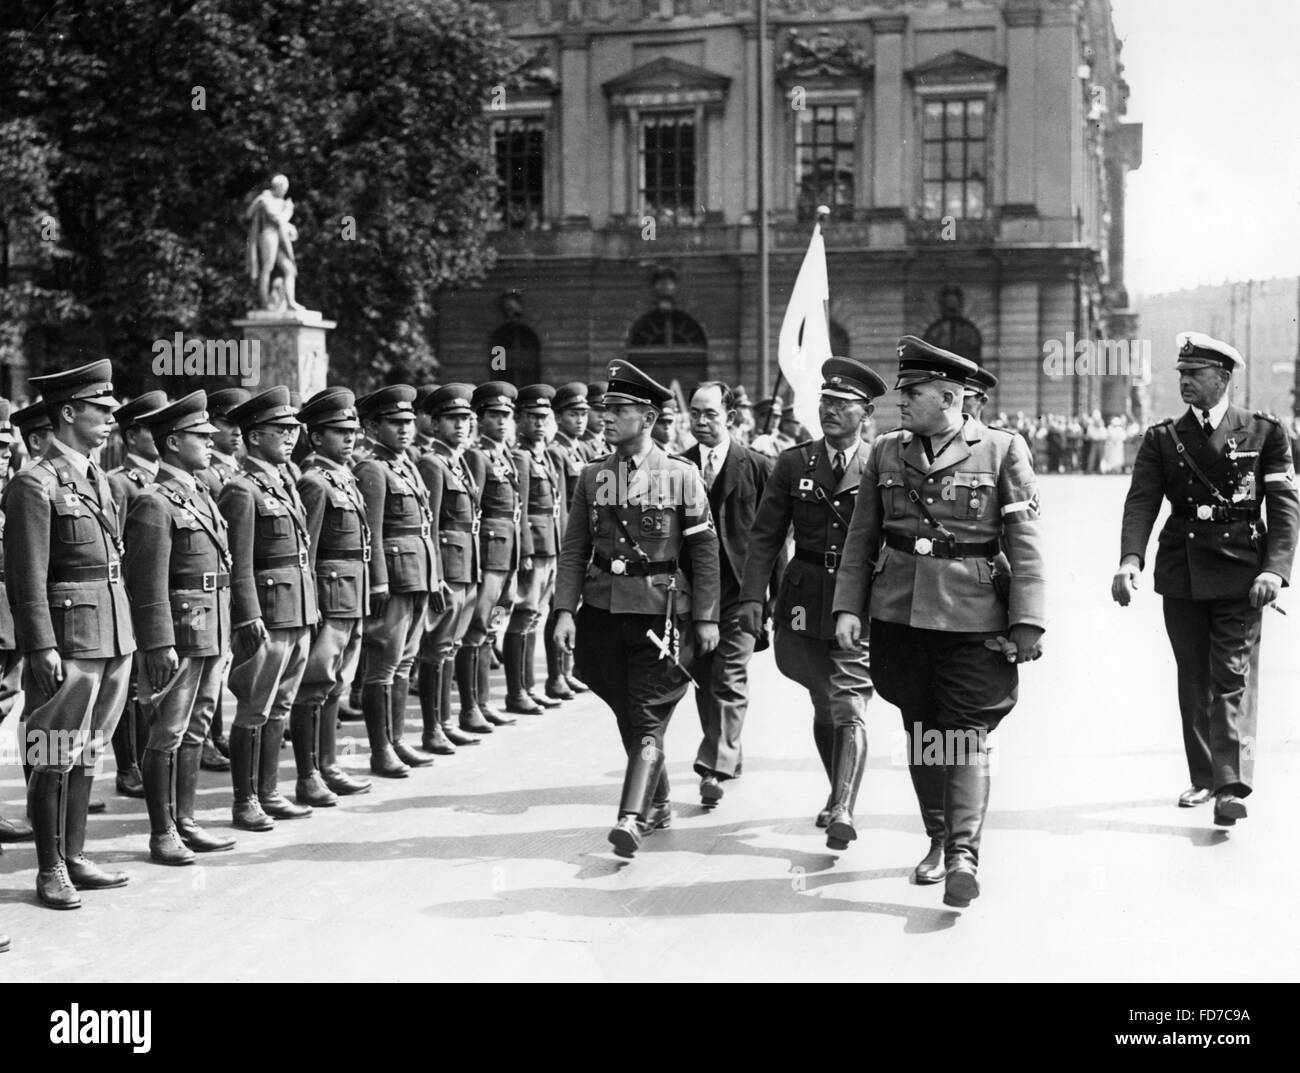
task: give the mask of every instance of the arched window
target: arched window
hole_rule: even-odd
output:
[[[677,309],[656,309],[642,316],[634,325],[629,334],[627,356],[629,360],[657,379],[666,377],[690,384],[707,379],[708,359],[708,343],[703,328],[694,318]]]
[[[484,380],[503,380],[518,387],[540,382],[540,341],[536,333],[526,325],[515,321],[509,321],[499,326],[490,335]]]

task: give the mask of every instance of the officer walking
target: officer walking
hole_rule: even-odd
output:
[[[1112,597],[1127,607],[1144,564],[1147,541],[1163,501],[1168,498],[1172,510],[1159,539],[1153,587],[1163,597],[1165,625],[1178,668],[1178,697],[1191,785],[1178,799],[1181,807],[1193,807],[1215,797],[1214,823],[1230,827],[1248,814],[1243,799],[1252,792],[1262,611],[1289,582],[1300,515],[1289,441],[1284,426],[1271,415],[1245,410],[1230,403],[1231,378],[1244,364],[1234,347],[1197,331],[1179,334],[1178,369],[1181,395],[1189,407],[1181,417],[1162,421],[1147,431],[1134,465],[1123,517],[1120,564],[1112,583]],[[1260,514],[1266,504],[1267,528]]]
[[[126,451],[124,463],[106,472],[120,521],[124,524],[131,504],[155,479],[158,463],[158,452],[148,426],[141,420],[143,416],[166,405],[168,401],[165,392],[156,390],[144,393],[121,406],[114,414]],[[148,734],[148,721],[140,704],[137,676],[133,665],[125,711],[119,720],[112,742],[117,769],[115,782],[117,794],[134,798],[145,797],[139,763]]]
[[[432,521],[425,484],[407,453],[414,434],[414,387],[394,384],[361,397],[356,403],[364,428],[373,443],[372,456],[356,465],[354,470],[372,530],[369,613],[364,624],[362,709],[370,741],[372,773],[389,778],[408,777],[410,767],[433,764],[433,757],[409,748],[402,739],[410,676],[422,640],[428,608],[439,614],[446,606],[446,588],[442,585],[438,553],[431,539]]]
[[[962,908],[978,895],[977,865],[989,790],[987,737],[1017,703],[1018,663],[1039,658],[1045,621],[1044,576],[1036,483],[1024,440],[1014,432],[989,429],[961,411],[964,387],[978,367],[972,362],[907,335],[898,344],[901,429],[879,436],[867,460],[834,594],[837,642],[847,650],[867,640],[861,622],[869,615],[873,678],[881,696],[900,708],[908,741],[909,768],[931,848],[913,875],[918,883],[939,881],[939,855],[944,859],[945,904]],[[992,561],[1004,545],[1013,571],[1005,598],[994,584]]]
[[[422,456],[417,467],[427,489],[433,525],[432,538],[438,550],[446,598],[444,610],[428,616],[428,627],[420,648],[421,709],[424,727],[423,745],[438,746],[442,730],[439,712],[450,712],[453,674],[457,676],[462,706],[460,716],[461,729],[472,734],[490,733],[492,728],[474,704],[477,670],[458,656],[473,614],[480,577],[479,516],[480,491],[463,459],[470,436],[472,385],[454,382],[437,388],[424,403],[434,425],[432,448]]]
[[[160,452],[155,482],[136,497],[125,519],[123,573],[131,601],[137,642],[144,653],[141,688],[149,724],[143,767],[145,796],[151,828],[150,857],[165,865],[191,865],[197,853],[232,849],[235,840],[206,832],[195,822],[194,813],[202,746],[221,681],[223,662],[231,640],[230,581],[231,560],[226,523],[199,475],[209,464],[213,426],[207,420],[205,392],[199,390],[142,417]]]
[[[739,775],[743,764],[741,737],[749,700],[748,666],[757,638],[740,626],[740,584],[758,506],[773,468],[772,461],[730,436],[735,423],[734,395],[726,384],[714,381],[699,384],[689,403],[690,428],[697,442],[683,456],[700,468],[719,542],[721,610],[719,643],[716,651],[696,658],[696,701],[703,733],[693,768],[701,776],[700,793],[703,804],[714,807],[724,795],[722,783]]]
[[[285,725],[305,669],[312,630],[319,622],[315,585],[310,563],[306,519],[302,502],[286,468],[299,427],[287,388],[280,386],[261,392],[228,413],[241,429],[246,451],[240,471],[224,484],[217,503],[228,524],[232,567],[233,658],[228,685],[237,702],[230,742],[234,794],[233,817],[235,827],[252,831],[273,830],[274,820],[310,817],[313,809],[288,801],[278,789],[279,752]]]
[[[338,765],[336,749],[338,713],[343,693],[353,678],[361,650],[363,620],[369,597],[369,562],[373,553],[364,502],[349,465],[360,427],[354,394],[345,388],[326,388],[312,396],[299,410],[298,419],[305,427],[309,450],[297,486],[305,510],[311,562],[322,620],[310,646],[306,668],[290,716],[290,732],[294,742],[298,774],[295,798],[301,805],[333,804],[332,797],[370,791],[371,780],[351,777]]]
[[[517,597],[506,632],[504,656],[508,688],[507,711],[519,714],[540,714],[542,710],[558,707],[562,701],[537,692],[534,677],[535,649],[538,626],[545,620],[555,588],[557,561],[564,508],[564,485],[553,459],[546,452],[545,429],[552,416],[553,386],[537,383],[519,390],[516,403],[517,441],[514,456],[523,498],[522,555],[517,577]]]
[[[823,363],[819,414],[824,438],[784,450],[778,457],[754,520],[742,581],[738,617],[741,628],[757,637],[761,632],[765,597],[788,531],[793,525],[795,550],[783,576],[774,615],[776,664],[781,673],[807,689],[813,704],[813,740],[831,785],[827,803],[814,822],[827,830],[827,847],[843,851],[856,836],[852,813],[865,768],[867,747],[865,708],[872,691],[870,663],[865,647],[836,645],[831,605],[850,523],[860,499],[859,490],[870,449],[859,437],[859,426],[874,410],[873,400],[886,390],[884,381],[861,360],[834,357]]]
[[[32,378],[30,384],[43,394],[54,432],[43,458],[16,476],[6,498],[5,573],[15,620],[16,640],[27,661],[24,679],[27,707],[24,747],[33,769],[28,789],[28,806],[38,853],[37,897],[42,904],[60,910],[80,907],[78,891],[114,888],[127,884],[127,874],[102,870],[83,854],[96,752],[112,734],[125,702],[134,643],[128,598],[121,576],[121,530],[109,484],[89,455],[108,438],[114,409],[111,361],[101,360],[64,372]]]
[[[505,441],[518,393],[513,385],[496,380],[478,386],[470,399],[478,421],[479,443],[465,452],[465,463],[481,495],[480,552],[482,575],[468,629],[457,657],[457,675],[475,683],[474,707],[489,724],[499,726],[515,724],[516,718],[490,704],[493,611],[508,597],[512,576],[521,562],[523,486],[514,455]],[[446,710],[441,718],[448,737],[456,744],[471,744],[480,739],[456,729]],[[462,712],[467,709],[462,685]]]
[[[625,360],[610,363],[606,408],[606,437],[615,453],[585,468],[576,491],[563,543],[556,596],[556,642],[562,649],[575,649],[578,673],[614,712],[628,760],[617,821],[608,837],[619,856],[634,856],[645,834],[670,825],[669,788],[663,748],[668,721],[689,684],[693,653],[711,653],[718,644],[719,580],[717,541],[700,472],[684,460],[668,456],[650,439],[654,422],[671,392]]]

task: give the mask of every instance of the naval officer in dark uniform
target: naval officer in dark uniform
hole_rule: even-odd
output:
[[[869,615],[872,669],[876,690],[900,709],[908,739],[909,768],[931,847],[913,875],[918,883],[945,881],[944,904],[963,907],[979,894],[977,871],[981,834],[989,799],[988,736],[1017,703],[1018,663],[1039,658],[1046,619],[1045,586],[1036,483],[1025,441],[1015,432],[989,429],[961,411],[964,389],[978,368],[973,362],[907,335],[898,343],[901,428],[878,437],[868,459],[834,594],[837,642],[846,649],[866,640],[863,622]],[[1013,569],[1005,597],[995,583],[992,561],[1004,547]]]
[[[823,385],[818,409],[824,438],[781,451],[766,487],[752,527],[741,587],[739,617],[743,629],[757,637],[762,631],[764,601],[788,531],[793,524],[795,550],[782,578],[774,615],[776,663],[781,673],[807,689],[813,704],[813,740],[831,785],[829,797],[815,823],[828,829],[827,848],[842,850],[856,837],[852,812],[865,768],[867,747],[865,709],[872,690],[869,659],[865,647],[837,648],[830,606],[849,528],[859,499],[859,484],[871,448],[860,440],[859,428],[874,410],[873,400],[885,391],[885,382],[863,362],[835,356],[822,365]]]
[[[628,759],[618,817],[608,839],[621,856],[633,856],[644,834],[671,823],[663,747],[667,726],[675,707],[688,688],[692,652],[711,653],[718,644],[719,572],[717,541],[700,472],[688,461],[665,454],[651,439],[651,431],[670,391],[625,361],[614,361],[609,368],[604,435],[615,453],[584,468],[570,511],[562,545],[556,596],[556,642],[562,650],[575,649],[578,674],[614,711]]]
[[[135,642],[128,598],[121,574],[121,527],[106,477],[89,455],[109,437],[114,409],[111,361],[101,360],[69,371],[33,378],[29,383],[43,395],[54,433],[43,457],[15,477],[6,497],[5,569],[19,650],[25,654],[26,731],[23,745],[33,769],[28,789],[29,816],[35,833],[38,862],[37,893],[40,903],[55,909],[76,909],[81,903],[78,891],[121,887],[129,881],[125,873],[103,871],[83,854],[96,753],[111,737],[125,702]]]
[[[1300,510],[1287,431],[1275,417],[1233,406],[1228,395],[1233,373],[1244,365],[1235,348],[1199,332],[1180,334],[1177,367],[1181,394],[1189,409],[1179,418],[1162,421],[1147,431],[1135,462],[1123,516],[1120,565],[1112,583],[1112,596],[1122,607],[1128,604],[1143,566],[1149,535],[1165,498],[1171,502],[1171,515],[1160,535],[1153,589],[1163,597],[1166,628],[1178,668],[1178,695],[1191,787],[1180,796],[1179,805],[1190,808],[1215,797],[1214,823],[1229,827],[1247,815],[1244,799],[1252,791],[1260,637],[1264,609],[1288,583],[1296,547]]]

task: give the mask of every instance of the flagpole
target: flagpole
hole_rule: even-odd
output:
[[[769,338],[770,326],[768,218],[767,204],[766,113],[766,95],[768,87],[767,60],[767,0],[758,0],[757,9],[758,38],[757,45],[757,133],[756,142],[758,178],[757,197],[759,275],[759,335],[760,379],[759,392],[760,398],[769,398],[770,352]]]

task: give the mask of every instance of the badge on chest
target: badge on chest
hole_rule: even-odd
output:
[[[643,536],[661,536],[666,534],[668,528],[667,511],[654,509],[642,512],[639,524],[640,531]]]

